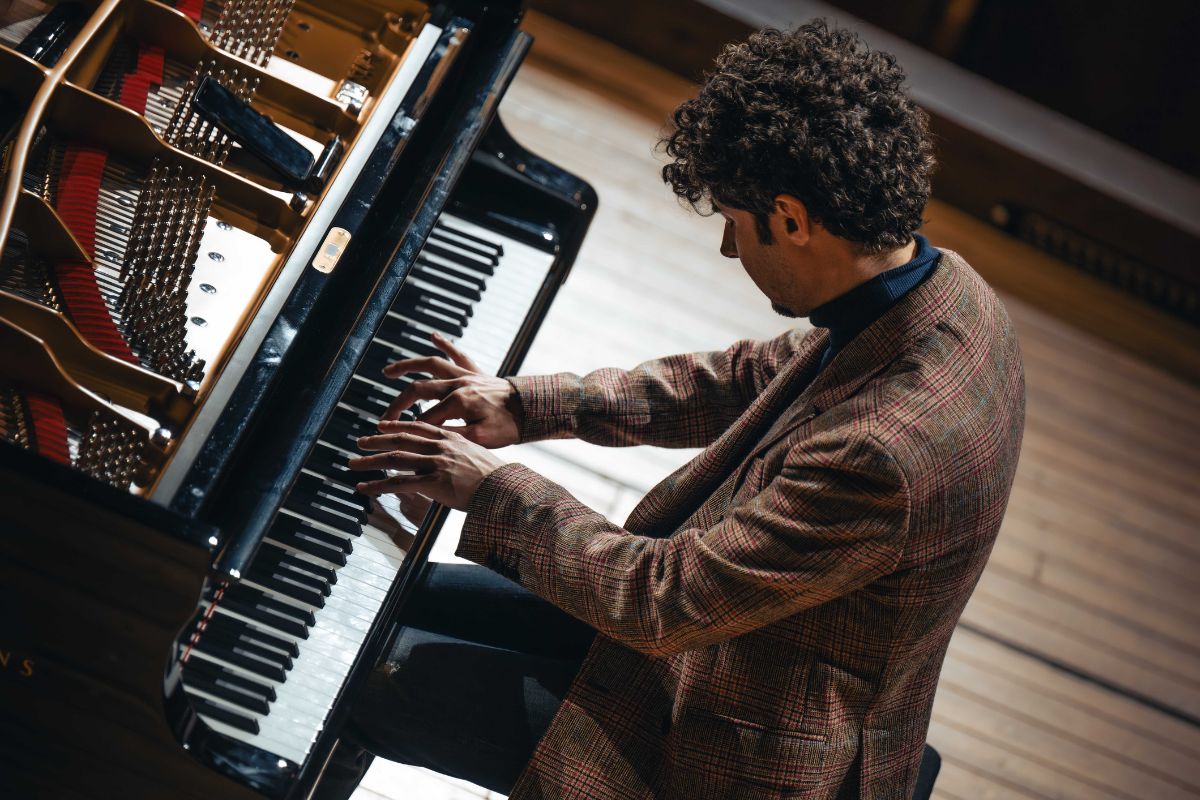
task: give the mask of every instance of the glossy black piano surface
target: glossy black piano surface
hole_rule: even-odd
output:
[[[338,174],[320,197],[290,198],[299,215],[321,215],[319,235],[290,244],[316,243],[295,257],[304,267],[269,291],[220,374],[199,388],[209,399],[189,418],[182,412],[197,386],[155,396],[169,435],[149,489],[103,480],[28,446],[0,439],[0,582],[11,599],[0,621],[0,797],[305,797],[316,783],[357,688],[390,643],[392,619],[423,565],[445,512],[435,508],[420,527],[382,515],[354,491],[343,464],[356,436],[373,429],[377,415],[402,384],[379,373],[388,360],[429,351],[428,334],[436,330],[456,339],[497,375],[515,372],[580,246],[597,201],[587,184],[521,148],[504,129],[495,110],[528,47],[515,4],[452,3],[432,7],[424,21],[437,32],[410,87],[354,172]],[[338,227],[349,238],[329,272],[314,265]],[[106,383],[81,368],[70,375],[118,400],[135,390]],[[273,104],[289,94],[267,78],[264,91]],[[190,4],[202,27],[211,24],[209,5]],[[158,3],[148,4],[155,31],[165,27]]]

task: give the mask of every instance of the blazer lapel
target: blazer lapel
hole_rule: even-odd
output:
[[[802,392],[756,445],[739,468],[738,484],[754,459],[792,431],[855,394],[867,381],[890,365],[909,344],[943,318],[963,291],[961,259],[951,251],[944,252],[930,277],[904,297],[842,349]]]

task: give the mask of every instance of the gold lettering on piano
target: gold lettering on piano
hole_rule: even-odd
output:
[[[11,672],[22,678],[28,678],[33,676],[35,666],[34,661],[30,658],[23,658],[18,655],[14,657],[14,651],[8,650],[0,650],[0,671]]]
[[[332,272],[350,240],[351,235],[346,229],[338,227],[332,227],[328,233],[312,262],[312,266],[319,271],[327,274]]]

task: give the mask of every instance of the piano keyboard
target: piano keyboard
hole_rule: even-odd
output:
[[[345,459],[358,453],[355,438],[375,432],[379,416],[408,379],[391,380],[382,375],[382,366],[400,358],[440,354],[428,341],[435,330],[457,342],[486,373],[497,374],[552,266],[555,256],[449,214],[443,214],[359,367],[242,582],[222,589],[205,604],[205,622],[184,653],[183,684],[200,716],[217,732],[261,749],[288,763],[302,764],[334,706],[408,552],[368,518],[369,500],[354,491],[354,484],[370,475],[348,471]],[[417,528],[402,518],[394,502],[387,503],[405,533],[414,536]]]

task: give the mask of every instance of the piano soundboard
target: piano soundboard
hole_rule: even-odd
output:
[[[597,200],[589,185],[522,148],[504,129],[495,110],[529,46],[519,4],[398,0],[16,0],[0,7],[0,523],[0,582],[24,602],[0,620],[0,651],[22,670],[0,669],[0,794],[16,797],[306,797],[316,786],[353,697],[392,639],[395,615],[416,582],[447,510],[435,506],[420,524],[404,519],[393,499],[370,500],[358,494],[345,462],[408,380],[384,377],[382,366],[401,358],[434,354],[433,331],[453,339],[492,375],[514,373],[581,244]]]

